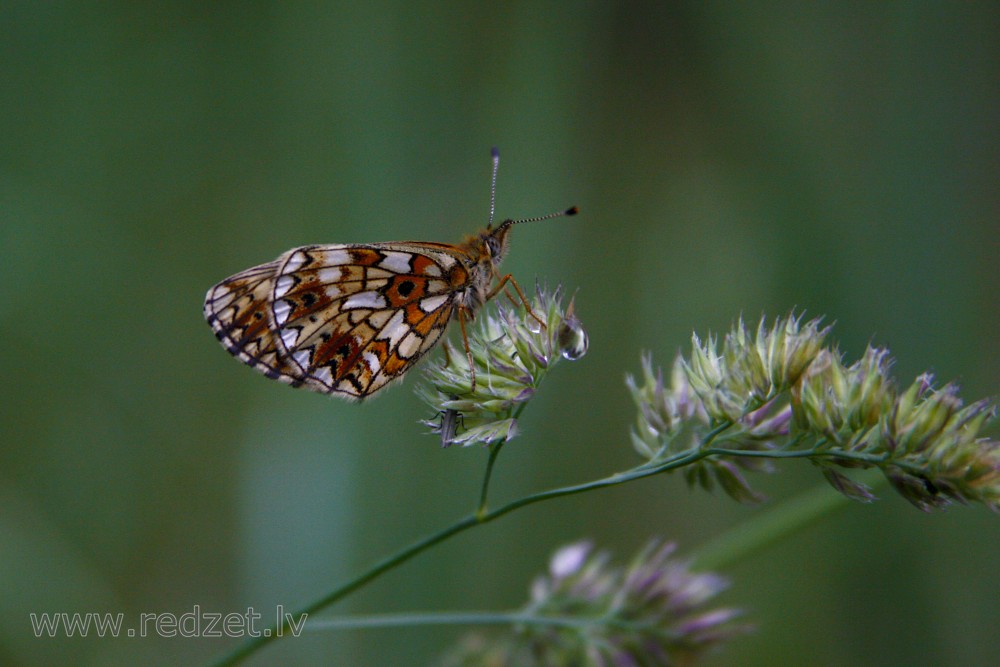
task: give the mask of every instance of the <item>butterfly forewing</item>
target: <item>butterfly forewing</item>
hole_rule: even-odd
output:
[[[270,339],[282,363],[283,374],[292,376],[291,384],[361,399],[403,375],[440,338],[453,312],[457,292],[466,287],[470,277],[457,247],[440,244],[403,242],[382,244],[309,246],[291,250],[272,264],[270,279],[254,287],[252,298],[266,308]],[[243,273],[219,285],[225,291]],[[262,284],[268,282],[269,291],[263,291]]]

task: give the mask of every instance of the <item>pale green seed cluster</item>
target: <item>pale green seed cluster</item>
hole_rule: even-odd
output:
[[[418,393],[441,417],[423,422],[442,435],[442,444],[489,444],[506,441],[517,435],[517,415],[534,394],[545,375],[562,358],[574,360],[583,356],[587,349],[587,334],[573,311],[572,301],[564,308],[559,288],[553,291],[538,288],[530,310],[502,305],[489,307],[479,314],[476,325],[468,328],[468,344],[475,373],[475,386],[464,346],[445,343],[445,357],[429,365],[425,371],[426,381],[418,389]]]
[[[669,386],[647,356],[643,358],[642,382],[629,376],[627,383],[639,410],[632,441],[638,453],[655,463],[695,448],[712,453],[684,468],[687,479],[710,489],[716,481],[732,496],[742,501],[758,500],[740,469],[761,469],[768,459],[799,457],[812,459],[836,489],[857,500],[873,500],[870,491],[835,468],[878,467],[906,499],[924,510],[959,502],[977,501],[1000,511],[1000,442],[981,436],[981,430],[997,410],[986,400],[964,406],[953,384],[934,390],[930,375],[923,375],[901,393],[890,375],[891,362],[887,350],[869,347],[859,360],[847,366],[838,351],[823,344],[828,331],[816,320],[803,323],[800,317],[788,316],[765,328],[763,319],[753,335],[741,321],[725,337],[721,347],[712,336],[704,342],[694,335],[690,358],[677,357],[671,369]]]
[[[692,339],[692,354],[684,363],[688,381],[701,400],[712,421],[740,420],[748,413],[796,383],[812,362],[821,348],[829,328],[821,328],[819,320],[813,320],[802,325],[799,317],[791,317],[776,320],[771,329],[765,328],[765,320],[761,320],[754,335],[747,329],[742,320],[726,335],[720,352],[715,338],[710,336],[704,343],[695,334]]]

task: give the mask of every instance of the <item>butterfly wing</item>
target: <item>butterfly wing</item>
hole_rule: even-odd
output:
[[[445,244],[405,242],[380,244],[308,246],[291,250],[276,261],[270,284],[271,291],[267,299],[271,338],[280,358],[295,379],[290,384],[361,400],[401,376],[440,339],[454,310],[458,294],[469,285],[470,275],[459,248]]]
[[[235,357],[269,377],[290,384],[296,383],[300,376],[296,367],[289,365],[277,346],[271,329],[269,300],[273,287],[273,277],[279,266],[278,262],[274,261],[244,271],[228,278],[210,289],[205,298],[204,315],[222,345]]]

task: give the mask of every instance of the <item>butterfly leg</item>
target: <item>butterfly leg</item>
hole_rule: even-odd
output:
[[[538,322],[542,329],[546,328],[545,322],[538,317],[528,303],[523,300],[520,301],[514,297],[506,287],[504,289],[504,294],[515,307],[524,306],[528,314]]]
[[[458,307],[457,313],[463,340],[466,356],[470,370],[471,380],[471,392],[474,392],[476,388],[476,376],[472,354],[467,335],[466,324],[466,315],[467,309],[463,307]]]
[[[505,293],[514,305],[518,305],[518,303],[510,294],[506,287],[508,282],[514,288],[527,312],[527,313],[539,323],[544,330],[545,322],[535,314],[530,304],[516,280],[513,278],[512,274],[506,274],[501,278],[496,286],[487,294],[486,299],[488,300],[492,298],[503,289]]]

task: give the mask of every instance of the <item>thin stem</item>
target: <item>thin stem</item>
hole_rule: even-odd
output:
[[[488,490],[494,465],[497,457],[505,441],[500,441],[489,448],[488,458],[485,472],[481,490],[479,504],[476,511],[476,516],[481,518],[486,513],[488,494]]]
[[[769,458],[777,459],[794,458],[834,458],[857,461],[875,465],[886,462],[886,455],[875,455],[828,448],[816,448],[801,450],[748,450],[713,447],[706,451],[710,453],[721,456]]]
[[[518,624],[570,628],[582,628],[594,626],[612,626],[624,629],[645,629],[646,625],[619,621],[606,616],[580,617],[538,615],[525,611],[493,612],[464,611],[466,612],[432,612],[364,615],[336,618],[327,618],[312,620],[306,626],[310,632],[317,631],[354,629],[451,625],[514,625]]]
[[[698,569],[713,570],[722,569],[816,522],[820,518],[848,505],[850,500],[840,494],[831,493],[828,485],[822,484],[755,517],[705,544],[694,553],[693,562]],[[595,625],[614,625],[623,629],[638,629],[634,625],[602,615],[598,617],[565,617],[538,615],[527,611],[493,612],[466,611],[462,612],[430,612],[364,615],[311,620],[305,628],[311,631],[443,625],[514,625],[519,624],[571,628],[584,628]],[[885,477],[876,471],[867,471],[859,474],[860,480],[874,488],[886,482]]]
[[[319,599],[286,617],[282,624],[272,626],[240,646],[214,664],[218,667],[235,665],[278,638],[290,633],[292,624],[298,625],[303,618],[329,606],[386,572],[402,564],[427,549],[474,526],[490,522],[520,508],[542,501],[615,485],[653,475],[690,464],[707,456],[707,452],[694,448],[677,454],[654,468],[637,468],[590,482],[548,490],[524,497],[506,504],[494,510],[471,514],[458,520],[450,526],[421,540],[387,557],[365,572]]]
[[[701,450],[703,455],[696,458],[695,460],[708,456],[711,452],[705,449],[713,441],[721,434],[736,423],[730,420],[721,423],[717,425],[701,437],[699,447],[695,450],[688,450],[688,452],[675,453],[666,459],[660,459],[660,456],[669,452],[665,446],[658,451],[655,457],[642,464],[635,467],[629,472],[634,472],[650,470],[654,470],[658,472],[662,471],[665,464],[669,465],[668,470],[673,468],[672,462],[678,457],[685,457],[690,452]],[[713,448],[714,451],[721,451],[716,448]]]
[[[577,494],[583,492],[615,485],[650,476],[687,465],[708,456],[707,452],[691,449],[680,453],[652,468],[638,467],[600,479],[576,485],[552,489],[527,496],[511,502],[486,514],[483,518],[484,522],[497,518],[517,509],[543,500]]]
[[[281,636],[289,632],[293,624],[297,625],[306,617],[334,603],[384,573],[392,569],[421,552],[442,541],[475,525],[481,521],[474,515],[469,515],[446,528],[423,539],[384,559],[359,576],[334,590],[326,596],[287,616],[282,624],[272,626],[257,636],[241,645],[214,664],[219,667],[239,664],[246,658]]]
[[[703,436],[701,440],[701,443],[703,447],[709,444],[719,435],[733,426],[736,423],[730,419],[719,424]]]
[[[280,627],[276,625],[239,647],[215,664],[219,667],[237,664],[267,644],[290,631],[293,623],[297,624],[304,617],[326,608],[386,572],[402,564],[427,549],[474,526],[490,522],[518,509],[542,501],[612,486],[679,468],[713,455],[776,458],[792,458],[835,455],[872,464],[878,463],[873,456],[859,453],[830,450],[776,451],[732,450],[707,446],[718,436],[733,425],[731,421],[718,425],[705,435],[698,446],[675,454],[654,464],[646,463],[626,471],[584,483],[542,491],[510,502],[494,510],[487,510],[486,503],[488,485],[500,446],[491,448],[478,508],[476,512],[458,520],[450,526],[419,541],[384,559],[368,570],[325,596],[287,617]],[[739,550],[728,545],[711,547],[699,562],[712,562],[713,554],[743,552],[759,545],[769,543],[801,523],[805,519],[798,521],[773,521],[768,530],[758,528],[749,532]],[[801,516],[807,518],[821,512],[826,505],[822,504]]]

